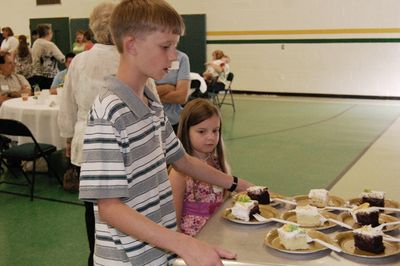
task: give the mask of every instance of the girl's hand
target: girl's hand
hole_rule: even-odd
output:
[[[247,188],[254,186],[254,184],[248,181],[243,179],[239,179],[238,181],[238,185],[236,190],[237,192],[246,191]]]

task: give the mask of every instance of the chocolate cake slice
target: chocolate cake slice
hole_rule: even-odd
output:
[[[359,229],[353,230],[353,232],[355,247],[361,250],[377,254],[383,253],[385,249],[383,242],[383,235],[382,231],[375,228],[372,228],[369,224],[368,226],[364,226]]]
[[[270,204],[270,196],[267,188],[266,187],[258,186],[252,186],[254,187],[249,187],[247,190],[247,195],[253,200],[259,201],[257,202],[260,204],[264,204],[262,205],[269,204]]]

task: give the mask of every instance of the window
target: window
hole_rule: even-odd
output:
[[[44,5],[57,4],[61,4],[61,0],[36,0],[37,5]]]

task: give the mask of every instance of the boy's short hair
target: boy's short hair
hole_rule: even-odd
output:
[[[135,35],[148,34],[156,31],[167,32],[179,35],[184,35],[185,26],[182,18],[173,7],[163,0],[123,0],[114,10],[111,19],[110,27],[114,42],[117,47],[119,52],[123,53],[123,46],[122,41],[124,37],[130,34]]]

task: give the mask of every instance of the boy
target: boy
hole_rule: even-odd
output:
[[[96,219],[96,243],[94,259],[96,265],[164,265],[172,263],[176,252],[189,265],[222,265],[220,257],[232,259],[235,254],[199,241],[176,231],[176,219],[173,207],[171,187],[168,178],[166,164],[171,164],[179,171],[231,190],[244,190],[251,185],[247,182],[227,175],[186,154],[176,137],[168,120],[164,115],[162,107],[150,90],[145,87],[146,80],[150,77],[156,80],[162,79],[176,58],[176,46],[185,28],[182,19],[172,7],[163,0],[124,0],[115,9],[111,18],[111,29],[115,43],[120,53],[120,62],[116,77],[109,77],[106,86],[95,101],[89,114],[84,147],[85,159],[81,166],[80,199],[93,201]]]

